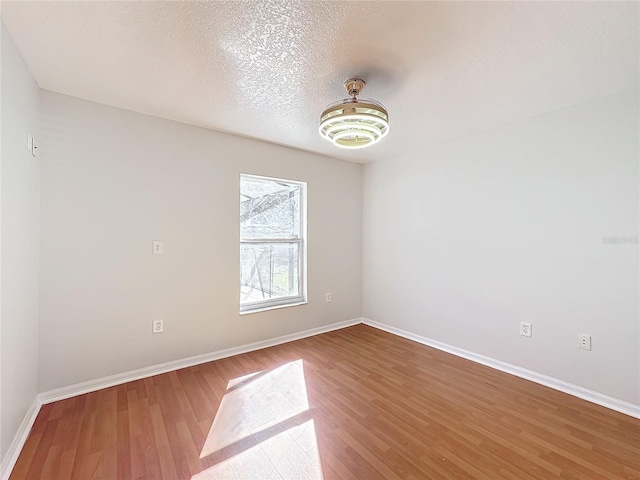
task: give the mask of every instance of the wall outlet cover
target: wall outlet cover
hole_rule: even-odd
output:
[[[578,334],[578,348],[580,349],[587,350],[591,350],[591,336],[587,334]]]
[[[152,331],[154,334],[163,333],[163,320],[154,320],[152,323]]]
[[[530,337],[532,336],[532,324],[528,322],[521,322],[520,325],[520,334],[521,336]]]

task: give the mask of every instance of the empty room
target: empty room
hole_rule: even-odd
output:
[[[489,2],[248,0],[244,1],[0,1],[0,480],[170,480],[497,479],[640,480],[640,2]]]

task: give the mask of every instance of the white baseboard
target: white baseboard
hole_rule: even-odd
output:
[[[311,329],[279,337],[240,346],[168,362],[121,373],[60,388],[41,393],[38,397],[42,405],[128,382],[216,360],[282,344],[308,337],[340,329],[361,323],[361,319],[357,318]]]
[[[408,332],[389,325],[371,320],[363,317],[361,322],[370,326],[437,349],[472,361],[531,381],[594,403],[636,418],[640,418],[640,406],[624,401],[554,378],[479,354],[475,353],[425,337]]]
[[[278,345],[362,323],[370,326],[487,366],[534,382],[631,416],[640,419],[640,406],[610,397],[600,393],[485,356],[478,354],[362,317],[254,343],[164,363],[77,384],[41,393],[34,400],[23,420],[0,466],[0,480],[8,479],[38,414],[42,405],[139,379],[232,356]]]
[[[36,397],[30,406],[9,448],[4,457],[0,466],[0,479],[4,480],[8,479],[34,423],[42,405],[38,397]]]
[[[42,405],[128,382],[228,357],[278,345],[320,334],[340,329],[361,323],[361,318],[356,318],[287,335],[228,349],[218,351],[168,362],[109,376],[40,393],[30,407],[7,453],[0,466],[0,480],[8,479],[33,425]]]

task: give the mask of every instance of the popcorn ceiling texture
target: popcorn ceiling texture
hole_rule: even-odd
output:
[[[326,2],[268,0],[239,2],[2,2],[2,18],[41,88],[101,103],[360,162],[392,156],[438,142],[563,107],[638,85],[638,2]],[[363,95],[383,102],[389,108],[392,133],[374,148],[354,152],[337,150],[317,134],[319,116],[325,105],[345,97],[343,81],[358,74],[368,82]]]

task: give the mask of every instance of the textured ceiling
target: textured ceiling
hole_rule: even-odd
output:
[[[126,109],[255,138],[357,162],[366,162],[418,149],[424,145],[468,134],[639,85],[639,2],[327,2],[265,0],[238,2],[91,2],[20,2],[2,1],[2,17],[37,82],[42,88]],[[318,135],[319,116],[325,106],[346,96],[342,84],[349,76],[361,76],[368,82],[362,96],[376,98],[389,108],[391,133],[371,149],[345,151],[332,146]]]

